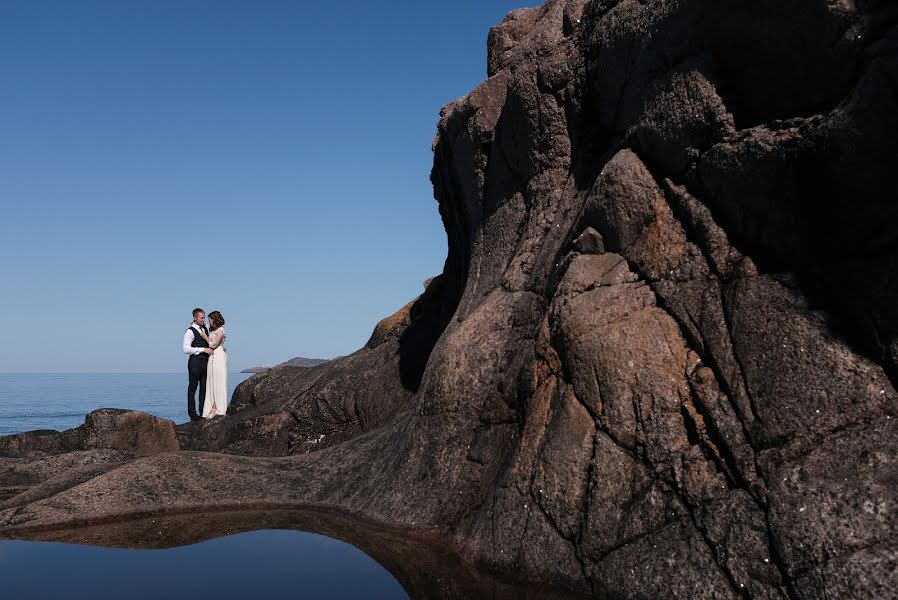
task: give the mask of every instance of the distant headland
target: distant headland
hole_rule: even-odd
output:
[[[306,358],[301,357],[295,357],[287,361],[276,366],[279,366],[314,367],[331,361],[333,359]],[[241,373],[259,373],[268,369],[270,367],[259,366],[241,370]]]

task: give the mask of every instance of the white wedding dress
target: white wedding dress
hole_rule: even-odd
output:
[[[205,399],[202,414],[202,418],[211,418],[218,415],[225,415],[228,406],[227,387],[227,355],[224,345],[226,337],[225,327],[222,327],[209,333],[210,347],[214,349],[208,361]]]

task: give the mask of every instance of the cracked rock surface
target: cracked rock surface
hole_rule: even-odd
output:
[[[658,0],[550,0],[538,8],[515,10],[489,34],[488,80],[441,111],[431,177],[448,239],[446,266],[420,297],[378,325],[365,349],[313,369],[279,367],[252,377],[237,389],[227,418],[176,428],[181,450],[149,455],[117,446],[79,447],[66,463],[59,458],[67,432],[53,434],[17,459],[30,465],[0,465],[0,489],[14,469],[27,489],[0,504],[0,534],[10,536],[138,513],[199,510],[213,496],[223,510],[264,505],[328,507],[374,523],[441,535],[485,568],[612,598],[872,598],[893,596],[898,585],[898,245],[898,202],[892,181],[898,169],[898,5],[876,0]]]

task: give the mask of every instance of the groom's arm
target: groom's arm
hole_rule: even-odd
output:
[[[194,331],[192,326],[185,331],[183,342],[183,353],[190,355],[198,355],[203,353],[205,349],[201,347],[193,347],[192,344],[194,340]]]

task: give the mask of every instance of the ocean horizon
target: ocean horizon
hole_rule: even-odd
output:
[[[179,423],[187,422],[186,397],[188,378],[186,368],[184,372],[152,372],[136,373],[46,372],[0,373],[0,436],[41,429],[63,430],[79,426],[87,413],[102,408],[120,408],[138,410]],[[252,375],[247,373],[228,373],[228,396],[230,400],[236,387]]]

